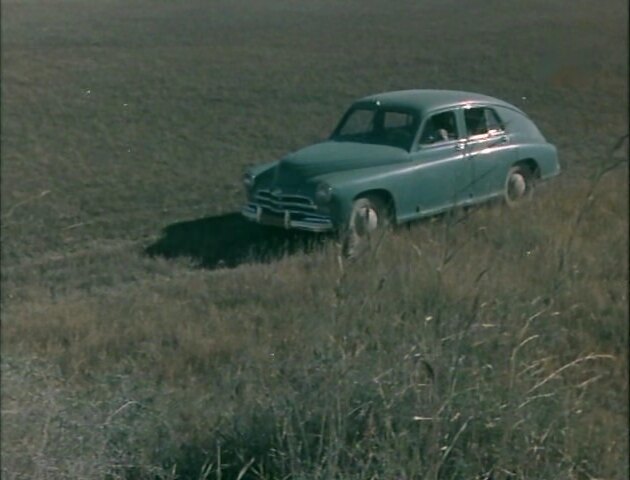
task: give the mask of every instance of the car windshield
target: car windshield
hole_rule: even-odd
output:
[[[331,136],[331,140],[386,145],[402,148],[408,151],[411,147],[419,122],[419,117],[416,112],[408,111],[361,107],[356,107],[350,109],[344,116],[340,123]]]

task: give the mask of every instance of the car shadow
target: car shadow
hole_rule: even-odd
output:
[[[201,267],[206,269],[225,268],[232,268],[247,262],[264,263],[299,252],[309,252],[323,244],[326,239],[332,238],[331,234],[315,234],[306,232],[261,226],[246,220],[238,213],[228,213],[228,214],[175,223],[164,228],[161,239],[145,248],[145,254],[152,257],[159,256],[166,258],[190,258]]]

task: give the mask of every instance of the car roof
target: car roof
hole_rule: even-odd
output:
[[[508,103],[496,98],[476,93],[462,91],[429,89],[416,89],[414,90],[406,90],[387,92],[372,95],[364,97],[356,101],[357,104],[379,102],[382,106],[390,108],[411,108],[423,112],[465,104],[473,104],[478,103],[495,105],[499,105],[516,110],[522,113],[519,109]]]

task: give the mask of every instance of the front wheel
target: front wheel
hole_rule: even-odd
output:
[[[531,197],[533,193],[534,181],[534,175],[528,168],[522,165],[516,165],[509,170],[505,183],[504,196],[506,202],[508,206],[514,206],[526,199]]]
[[[379,236],[391,223],[389,209],[387,205],[380,197],[372,196],[365,196],[356,199],[353,203],[349,219],[344,236],[343,245],[343,251],[345,256],[350,257],[355,257],[369,247],[371,242],[379,237]]]

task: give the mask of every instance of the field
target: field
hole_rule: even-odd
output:
[[[2,479],[9,479],[507,479],[625,479],[628,474],[628,143],[628,7],[624,0],[418,1],[162,0],[6,0],[2,2],[1,140]],[[240,219],[241,175],[246,166],[271,160],[327,135],[351,99],[375,92],[410,88],[447,88],[476,91],[504,99],[524,109],[561,153],[562,175],[537,190],[534,200],[514,210],[495,204],[423,221],[387,234],[376,249],[354,261],[341,259],[336,239],[257,228]]]

